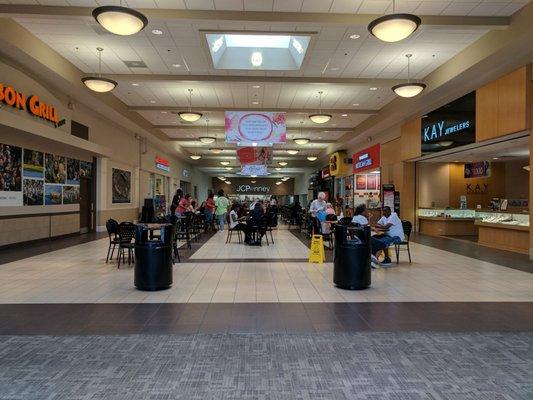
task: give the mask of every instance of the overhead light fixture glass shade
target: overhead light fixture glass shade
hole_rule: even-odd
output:
[[[223,150],[224,149],[218,148],[211,148],[210,151],[215,154],[220,154]]]
[[[198,160],[201,159],[201,155],[190,155],[190,158],[194,160]]]
[[[284,166],[288,165],[286,164],[288,163],[283,161],[278,163],[279,165],[284,167]]]
[[[396,85],[391,88],[397,95],[401,97],[408,98],[414,97],[421,93],[427,86],[423,83],[410,82],[410,59],[412,56],[412,54],[406,54],[405,56],[407,59],[407,70],[408,82],[406,83]]]
[[[98,52],[98,72],[97,76],[91,76],[85,77],[81,79],[85,86],[91,90],[99,93],[103,93],[112,91],[117,85],[117,82],[115,81],[101,76],[101,54],[104,48],[98,47],[96,49]]]
[[[251,183],[254,184],[258,181],[255,180],[251,180]]]
[[[299,145],[304,145],[309,143],[310,141],[310,139],[306,138],[296,138],[298,139],[294,139],[294,142]]]
[[[149,20],[142,13],[130,8],[119,6],[103,6],[94,9],[92,14],[96,21],[106,30],[114,34],[124,36],[132,35],[139,32],[147,26]]]
[[[199,141],[202,143],[206,144],[210,144],[214,142],[215,142],[215,138],[211,137],[199,137]]]
[[[189,110],[187,111],[178,112],[178,114],[182,120],[189,122],[194,122],[198,120],[202,117],[202,113],[192,111],[192,95],[193,89],[188,89],[189,95]]]
[[[448,140],[450,141],[442,141],[438,142],[439,145],[443,147],[448,147],[454,144],[454,141]]]
[[[323,93],[324,92],[320,91],[318,92],[319,96],[319,111],[318,113],[309,115],[309,119],[313,122],[317,124],[322,124],[328,122],[332,117],[332,115],[328,114],[322,113],[321,106],[321,97]]]
[[[414,97],[421,93],[426,87],[426,85],[422,83],[406,83],[402,84],[399,84],[392,87],[392,89],[397,95],[401,97],[408,98]]]
[[[368,25],[368,29],[371,34],[381,40],[387,42],[398,42],[410,36],[413,32],[417,30],[421,23],[421,20],[418,16],[410,14],[396,14],[394,13],[380,17],[374,20]]]
[[[308,155],[307,160],[312,161],[316,161],[317,159],[317,157],[315,156],[309,156]]]
[[[283,181],[284,182],[290,179],[289,177],[284,177],[280,179]]]
[[[313,115],[309,115],[310,120],[315,123],[320,124],[322,124],[328,122],[332,117],[332,115],[326,114],[311,114]]]
[[[284,182],[279,181],[275,183],[276,185],[280,185]]]
[[[529,172],[530,170],[530,166],[528,165],[526,166],[524,166],[523,169]]]
[[[232,167],[225,167],[225,169],[229,171],[230,170],[232,170]]]
[[[230,183],[231,185],[231,181],[228,180],[224,182],[229,185]]]
[[[85,77],[81,79],[85,86],[91,90],[100,93],[104,93],[112,91],[117,85],[117,82],[113,80],[101,77],[97,77],[89,76],[90,77]]]
[[[291,155],[295,155],[299,153],[299,150],[287,150],[287,153]]]
[[[182,120],[189,122],[194,122],[198,120],[202,117],[203,114],[195,112],[178,112],[178,114]]]
[[[225,181],[226,180],[225,177],[219,176],[218,179],[222,181]]]
[[[231,163],[228,161],[221,161],[220,164],[224,166],[227,166]]]

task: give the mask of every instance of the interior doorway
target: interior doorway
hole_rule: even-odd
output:
[[[80,197],[79,201],[80,209],[80,233],[86,233],[95,230],[92,223],[93,219],[93,190],[92,179],[84,177],[80,178]]]

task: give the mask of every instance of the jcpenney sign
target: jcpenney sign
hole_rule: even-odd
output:
[[[236,192],[242,192],[240,193],[248,192],[269,193],[270,191],[270,186],[260,186],[244,185],[240,185],[236,187]]]

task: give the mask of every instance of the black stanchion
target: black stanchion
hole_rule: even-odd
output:
[[[361,290],[369,287],[371,283],[371,255],[370,228],[366,227],[355,230],[355,233],[359,240],[347,240],[347,227],[338,223],[335,228],[334,268],[334,273],[333,280],[335,285],[340,288],[352,290]]]
[[[173,264],[172,259],[172,224],[161,224],[160,237],[156,240],[149,240],[149,229],[147,225],[140,224],[136,226],[135,245],[135,272],[134,285],[140,290],[153,291],[167,289],[172,285],[172,268]]]

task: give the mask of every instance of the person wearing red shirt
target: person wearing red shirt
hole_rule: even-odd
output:
[[[190,194],[186,194],[185,196],[180,199],[176,212],[177,215],[182,215],[186,212],[191,210],[190,198]]]

